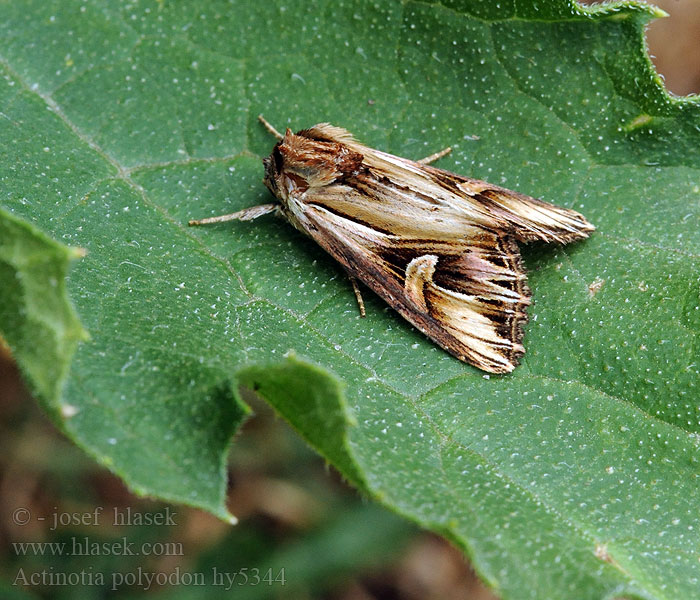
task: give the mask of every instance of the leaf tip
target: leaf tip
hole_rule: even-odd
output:
[[[671,15],[664,10],[658,7],[652,5],[651,7],[650,5],[650,12],[653,18],[665,18],[670,16]]]

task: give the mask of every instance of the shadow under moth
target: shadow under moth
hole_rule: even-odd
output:
[[[450,148],[417,162],[385,153],[358,143],[347,130],[323,122],[294,134],[289,128],[283,136],[260,116],[260,120],[279,140],[264,162],[264,183],[280,202],[251,207],[229,215],[190,221],[190,226],[234,220],[248,221],[269,213],[277,213],[314,240],[344,267],[350,278],[364,317],[364,306],[356,280],[361,281],[434,342],[459,359],[490,373],[512,372],[524,352],[522,341],[531,296],[517,242],[545,241],[563,244],[586,238],[595,228],[580,214],[501,187],[434,168],[428,164],[450,152]]]

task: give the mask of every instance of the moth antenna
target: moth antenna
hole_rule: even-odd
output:
[[[261,122],[268,132],[275,136],[279,140],[283,138],[283,135],[278,131],[260,114],[258,117],[259,122]]]

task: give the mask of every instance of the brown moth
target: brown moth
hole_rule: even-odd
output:
[[[283,136],[261,117],[261,121],[279,140],[265,161],[265,184],[280,202],[253,207],[228,215],[189,222],[194,225],[233,220],[250,220],[275,211],[316,242],[345,268],[351,279],[364,317],[364,306],[355,280],[361,281],[434,342],[459,359],[490,373],[512,372],[524,352],[522,341],[531,296],[517,242],[543,241],[563,244],[586,238],[595,228],[580,214],[486,182],[458,175],[427,165],[449,152],[450,148],[417,162],[375,150],[356,141],[348,131],[324,122],[294,134],[288,128]]]

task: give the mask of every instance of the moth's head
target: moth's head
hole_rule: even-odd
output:
[[[264,183],[276,197],[285,202],[289,196],[300,196],[310,189],[326,186],[337,182],[350,175],[358,174],[362,167],[363,155],[351,150],[341,142],[319,137],[314,128],[293,133],[288,128],[283,138],[275,146],[271,154],[263,160],[265,170]]]

